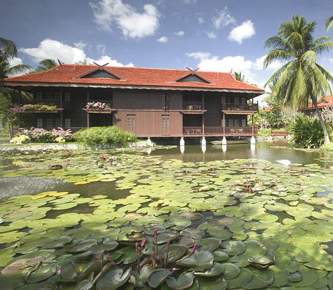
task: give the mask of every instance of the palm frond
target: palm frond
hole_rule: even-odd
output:
[[[6,57],[4,58],[9,58],[16,57],[17,55],[17,50],[16,46],[14,42],[8,39],[6,39],[2,37],[0,37],[0,52]]]
[[[31,67],[29,65],[20,64],[10,67],[8,67],[6,73],[7,75],[11,75],[23,72],[29,70]]]
[[[288,51],[283,50],[279,49],[275,49],[271,51],[266,55],[264,62],[264,68],[267,68],[269,64],[270,64],[274,61],[278,60],[282,60],[284,61],[288,60],[294,56]]]
[[[328,19],[327,18],[326,25],[326,29],[329,30],[332,28],[333,28],[333,16],[331,17]]]

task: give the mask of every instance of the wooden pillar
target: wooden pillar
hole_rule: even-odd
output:
[[[223,136],[225,136],[225,123],[226,125],[225,118],[225,113],[222,112],[223,116],[222,114],[222,124],[223,132]]]
[[[63,98],[64,92],[62,88],[60,96],[60,103],[59,101],[60,108],[63,108]],[[63,119],[63,110],[61,110],[60,113],[60,127],[64,128]]]
[[[87,126],[85,127],[89,128],[90,126],[90,116],[87,110],[86,114]],[[89,88],[87,88],[87,92],[86,99],[87,103],[89,102],[90,98],[90,93]]]
[[[252,125],[251,123],[252,127],[252,136],[254,136],[254,125],[253,121],[254,117],[253,119],[253,114],[251,114],[251,121]]]
[[[203,112],[202,117],[202,134],[204,137],[205,133],[205,112]],[[202,110],[205,110],[205,98],[203,94],[202,97]]]

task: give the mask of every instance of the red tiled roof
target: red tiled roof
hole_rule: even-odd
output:
[[[176,81],[192,73],[187,70],[158,69],[148,68],[126,67],[112,67],[108,66],[100,67],[93,65],[61,65],[44,72],[32,73],[20,76],[8,78],[3,81],[6,86],[41,85],[49,84],[50,85],[80,85],[85,86],[93,85],[97,86],[128,87],[159,88],[179,89],[184,88],[190,89],[219,90],[249,91],[258,95],[264,93],[263,90],[254,85],[238,81],[229,73],[196,71],[195,74],[199,77],[209,82],[178,82]],[[119,80],[110,78],[81,78],[85,75],[99,69],[102,69],[120,78]]]
[[[327,97],[323,97],[321,102],[318,102],[317,107],[320,109],[327,107],[333,106],[333,96],[325,96]],[[310,104],[307,109],[310,110],[315,109],[315,107],[311,104]]]

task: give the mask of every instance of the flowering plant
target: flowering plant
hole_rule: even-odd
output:
[[[10,143],[20,145],[20,144],[24,144],[30,142],[30,140],[29,136],[25,135],[21,134],[23,135],[18,135],[14,137],[10,140]]]
[[[57,105],[51,104],[25,104],[21,106],[16,106],[11,109],[12,111],[16,113],[23,112],[37,111],[44,112],[50,112],[55,111],[58,109]]]
[[[109,104],[102,102],[92,101],[94,102],[88,102],[85,107],[86,110],[98,111],[102,111],[111,110],[111,106]]]
[[[34,142],[42,142],[49,143],[56,142],[60,143],[70,141],[73,139],[73,135],[70,129],[66,130],[59,128],[53,129],[52,131],[46,130],[42,128],[32,128],[30,129],[19,129],[18,133],[18,137],[20,135],[24,135],[29,137],[29,141]]]

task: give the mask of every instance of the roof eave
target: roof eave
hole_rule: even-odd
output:
[[[103,85],[101,84],[80,84],[58,83],[36,83],[20,82],[6,81],[2,84],[6,87],[67,87],[76,88],[80,87],[87,88],[103,88],[126,89],[136,89],[159,90],[167,90],[182,91],[186,90],[195,91],[225,92],[246,93],[253,94],[258,96],[264,93],[264,90],[239,89],[225,88],[214,88],[192,87],[184,87],[162,86],[130,85],[121,85],[107,84]]]

